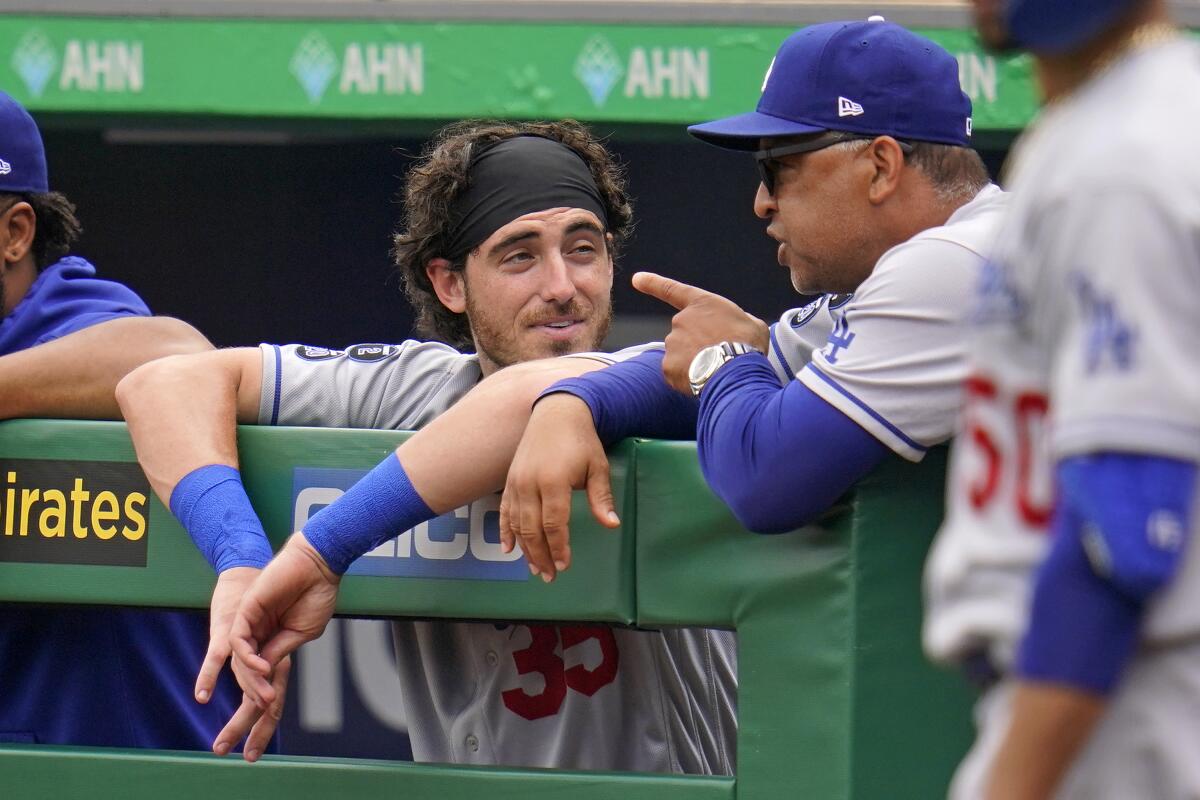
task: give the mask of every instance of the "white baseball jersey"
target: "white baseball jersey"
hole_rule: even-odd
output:
[[[736,728],[736,639],[731,632],[697,629],[638,631],[594,625],[539,625],[401,621],[394,624],[397,664],[414,757],[417,761],[704,774],[732,774]],[[480,379],[478,359],[441,344],[408,341],[398,345],[359,345],[342,352],[295,345],[263,345],[263,382],[259,420],[273,424],[405,429],[419,428],[451,406]],[[612,354],[579,354],[611,363],[645,350],[644,345]]]
[[[955,212],[944,225],[928,229],[885,252],[870,275],[853,295],[825,296],[798,310],[788,312],[772,327],[771,360],[783,380],[799,380],[902,457],[919,462],[929,447],[951,438],[966,372],[964,329],[971,298],[1006,202],[1006,194],[991,184]]]
[[[952,660],[978,648],[987,648],[999,666],[1008,667],[1025,623],[1032,570],[1043,556],[1053,499],[1052,470],[1057,458],[1093,452],[1122,451],[1200,460],[1200,160],[1191,155],[1195,130],[1200,126],[1200,48],[1182,40],[1132,54],[1070,96],[1047,109],[1018,145],[1012,170],[1013,200],[980,289],[962,434],[954,443],[947,516],[927,566],[925,644],[932,657]],[[1151,608],[1144,634],[1153,642],[1200,633],[1200,547],[1192,546],[1177,580]]]

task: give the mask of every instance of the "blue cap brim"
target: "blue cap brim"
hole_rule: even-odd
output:
[[[727,149],[750,151],[759,150],[759,139],[769,137],[784,137],[810,134],[824,132],[827,128],[786,119],[755,111],[687,127],[688,133],[707,143]]]

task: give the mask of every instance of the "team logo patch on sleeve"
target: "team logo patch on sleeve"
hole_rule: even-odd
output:
[[[295,355],[300,358],[307,361],[322,361],[338,357],[344,354],[345,351],[313,346],[300,345],[295,348]]]
[[[849,293],[845,293],[841,294],[828,295],[828,305],[831,310],[835,310],[842,307],[853,298],[853,294]]]
[[[0,561],[16,562],[146,567],[149,532],[149,484],[139,465],[131,462],[68,461],[32,459],[0,459]]]
[[[349,358],[353,361],[365,363],[377,362],[385,359],[392,355],[397,349],[394,345],[378,344],[360,344],[352,346],[346,351]]]
[[[795,329],[803,326],[819,312],[826,298],[822,296],[810,302],[792,313],[789,322],[790,326]]]

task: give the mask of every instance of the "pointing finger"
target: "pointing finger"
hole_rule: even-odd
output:
[[[710,296],[710,292],[688,284],[650,272],[637,272],[632,279],[632,284],[635,289],[658,299],[670,305],[678,310],[682,310],[690,304],[703,297]]]

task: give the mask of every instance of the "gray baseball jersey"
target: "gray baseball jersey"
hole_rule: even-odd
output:
[[[1013,200],[979,293],[963,432],[954,447],[946,517],[926,572],[926,648],[934,657],[951,660],[983,647],[1001,667],[1009,666],[1026,621],[1032,572],[1044,554],[1052,511],[1054,462],[1063,457],[1111,450],[1200,461],[1200,187],[1200,161],[1188,155],[1200,118],[1200,47],[1183,39],[1132,53],[1073,94],[1050,106],[1017,146],[1012,167]],[[1154,602],[1143,625],[1146,651],[1138,655],[1113,703],[1129,734],[1105,721],[1103,735],[1095,736],[1076,767],[1091,773],[1068,778],[1063,797],[1200,797],[1200,771],[1195,768],[1200,726],[1191,692],[1200,682],[1194,657],[1200,626],[1200,550],[1194,518],[1191,546],[1171,587]],[[980,749],[999,739],[986,728],[1002,724],[1006,713],[981,709]],[[1179,681],[1181,660],[1160,655],[1173,648],[1190,648],[1191,676]],[[963,772],[958,797],[978,796]],[[1164,769],[1183,782],[1164,794],[1157,787],[1169,786]],[[1157,689],[1147,675],[1157,669],[1162,677]],[[1141,711],[1128,695],[1147,700]]]
[[[733,633],[701,629],[630,630],[594,625],[540,625],[402,621],[394,624],[397,663],[414,756],[418,761],[705,774],[732,774],[736,725],[736,641]],[[260,422],[274,424],[400,429],[417,429],[451,406],[481,378],[477,359],[441,344],[409,341],[398,345],[362,344],[342,352],[297,345],[264,345]],[[641,346],[612,354],[577,355],[612,362],[645,350]]]
[[[988,186],[952,214],[945,224],[926,230],[884,252],[872,272],[853,295],[824,296],[801,309],[787,312],[772,328],[770,359],[783,380],[798,380],[905,459],[919,462],[929,447],[947,440],[953,434],[966,368],[964,333],[967,310],[1007,198],[998,187]]]

